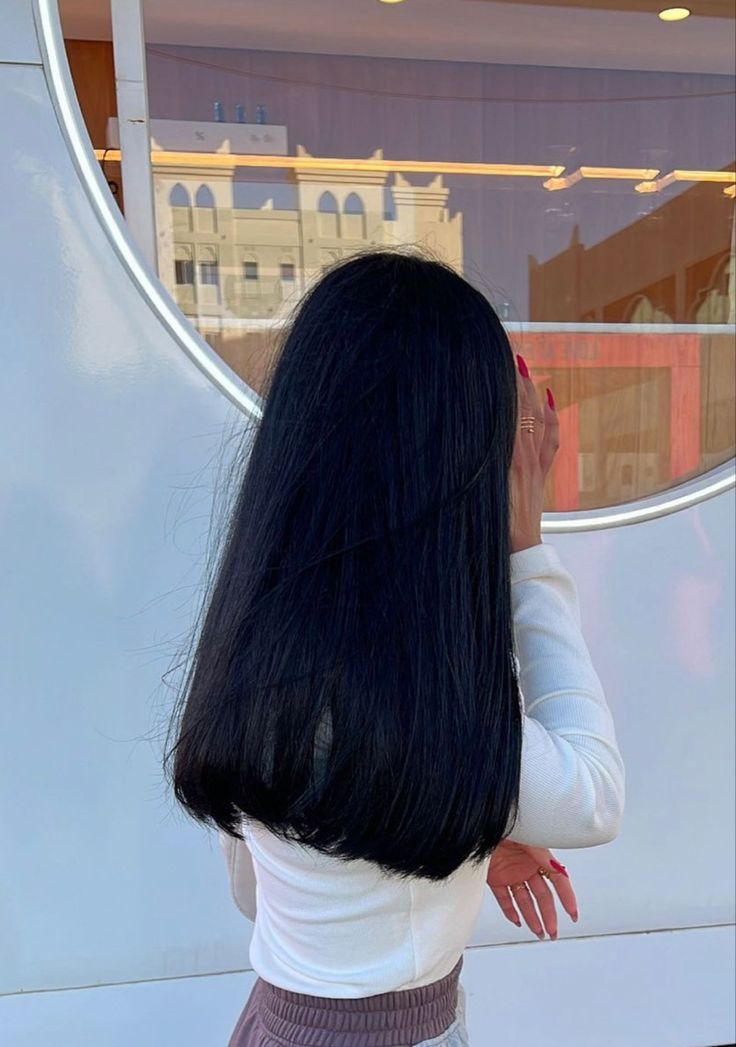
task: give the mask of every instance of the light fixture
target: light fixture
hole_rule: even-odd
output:
[[[637,192],[642,193],[658,192],[677,182],[700,182],[733,184],[736,179],[736,172],[730,171],[686,170],[677,169],[672,171],[657,179],[647,179],[641,182],[634,187]]]
[[[403,0],[379,0],[379,2],[387,4],[394,4],[403,2]]]
[[[584,179],[636,181],[634,188],[638,193],[657,193],[675,182],[707,182],[724,184],[724,194],[732,196],[736,175],[735,171],[692,170],[676,169],[658,178],[659,171],[655,169],[583,166],[566,175],[564,165],[489,163],[454,161],[426,161],[392,160],[377,156],[366,159],[315,157],[307,155],[285,156],[265,154],[238,154],[152,150],[150,155],[153,168],[174,168],[215,169],[231,172],[240,167],[293,170],[305,174],[309,172],[323,172],[327,177],[338,172],[354,172],[359,175],[398,173],[443,174],[488,177],[545,179],[542,184],[549,191],[568,189]],[[121,162],[121,150],[112,148],[98,149],[93,150],[98,161]]]
[[[289,169],[304,172],[314,171],[337,172],[456,174],[482,176],[543,178],[559,177],[565,169],[561,165],[489,163],[442,161],[396,161],[379,158],[359,159],[331,158],[304,156],[283,156],[267,154],[236,154],[151,150],[151,161],[154,167],[187,167],[232,170],[238,167]],[[94,151],[98,159],[113,162],[120,161],[120,149],[98,149]]]
[[[658,15],[661,20],[667,22],[674,22],[683,20],[687,18],[691,15],[690,9],[683,7],[672,7],[661,10]]]
[[[570,188],[583,179],[637,180],[642,179],[650,181],[655,178],[659,172],[655,169],[618,168],[610,167],[581,167],[567,175],[552,177],[543,183],[545,188],[552,191]]]

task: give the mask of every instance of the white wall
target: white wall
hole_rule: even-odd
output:
[[[238,411],[189,359],[135,287],[90,204],[55,116],[35,39],[30,0],[6,0],[0,56],[0,122],[3,234],[0,269],[3,304],[0,538],[4,552],[0,609],[0,1027],[11,1046],[223,1047],[255,977],[247,970],[250,927],[231,905],[217,843],[175,813],[160,776],[160,736],[168,695],[161,682],[194,607],[220,436],[239,419]],[[734,499],[732,491],[687,510],[636,526],[549,537],[578,580],[586,637],[613,708],[628,772],[628,803],[622,835],[605,848],[558,853],[573,875],[582,914],[577,926],[562,920],[562,940],[539,942],[503,920],[488,896],[465,960],[471,1039],[476,1044],[656,1047],[733,1042],[734,698]]]

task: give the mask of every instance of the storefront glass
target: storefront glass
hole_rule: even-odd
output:
[[[492,300],[539,383],[553,387],[561,420],[562,446],[547,493],[547,511],[615,506],[672,487],[729,459],[734,453],[736,274],[734,263],[734,208],[736,143],[732,46],[734,23],[726,4],[712,3],[715,16],[669,25],[637,3],[508,4],[471,0],[414,0],[393,4],[308,0],[303,4],[209,5],[206,21],[190,2],[174,6],[151,0],[146,4],[148,90],[160,276],[183,312],[230,366],[258,391],[279,329],[308,285],[333,261],[370,246],[416,244],[455,265]],[[116,147],[114,121],[105,146]]]

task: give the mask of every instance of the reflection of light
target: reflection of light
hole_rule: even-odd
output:
[[[730,171],[683,170],[673,170],[661,178],[654,180],[648,179],[638,184],[634,187],[638,193],[648,193],[657,192],[669,186],[675,182],[685,181],[717,183],[725,183],[732,184],[736,179],[736,172]],[[726,188],[724,191],[731,195]]]
[[[393,4],[403,2],[403,0],[379,0],[379,2],[389,4]]]
[[[551,165],[453,162],[399,161],[376,159],[353,159],[310,157],[306,156],[286,157],[265,155],[159,151],[151,151],[151,164],[157,167],[169,167],[217,168],[232,170],[239,167],[284,168],[302,171],[346,171],[387,173],[436,173],[510,177],[557,177],[565,169],[561,165]],[[94,151],[98,159],[113,162],[120,160],[120,151],[112,149],[103,150],[98,149]]]
[[[543,184],[546,189],[553,191],[571,187],[584,178],[597,179],[631,180],[655,178],[658,173],[658,169],[644,169],[601,167],[581,167],[565,176],[551,178]]]
[[[219,153],[156,151],[150,152],[153,167],[161,167],[234,170],[240,167],[286,169],[300,171],[453,174],[481,176],[545,178],[544,187],[551,191],[569,188],[584,179],[641,180],[634,188],[640,193],[656,192],[678,181],[726,183],[725,194],[733,196],[732,186],[736,178],[736,172],[722,171],[675,170],[657,180],[658,169],[602,167],[581,167],[566,175],[564,165],[511,164],[438,161],[398,161],[382,159],[356,159]],[[95,155],[99,161],[120,162],[120,149],[95,149]]]
[[[667,8],[659,12],[659,17],[662,21],[669,22],[681,21],[689,17],[691,12],[688,8],[682,7],[673,7],[671,8]]]

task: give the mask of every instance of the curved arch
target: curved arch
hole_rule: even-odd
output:
[[[71,79],[56,0],[33,0],[37,30],[49,92],[73,163],[91,205],[123,267],[168,332],[196,365],[231,401],[248,415],[260,419],[263,411],[263,399],[242,380],[198,334],[175,305],[169,294],[143,261],[130,236],[91,147]],[[670,514],[721,494],[736,486],[736,457],[693,480],[648,498],[606,509],[546,514],[542,518],[542,533],[565,533],[628,525]],[[597,329],[606,329],[606,325],[595,325]],[[585,330],[590,325],[577,325]]]
[[[365,215],[365,207],[362,199],[357,192],[351,192],[345,199],[343,207],[344,214],[359,215]]]
[[[364,202],[358,193],[352,191],[346,198],[343,204],[342,232],[344,237],[362,240],[366,238],[366,216]]]
[[[321,195],[318,202],[318,212],[324,214],[338,214],[338,207],[337,200],[333,193],[326,189]]]
[[[179,287],[189,287],[194,285],[194,262],[192,249],[189,245],[176,244],[174,250],[174,258],[175,284]]]
[[[176,183],[171,189],[169,193],[168,202],[171,207],[191,207],[191,199],[188,189],[181,183]]]
[[[729,285],[736,279],[734,256],[730,251],[726,251],[714,264],[707,285],[698,289],[690,305],[688,319],[693,322],[706,324],[719,323],[728,323],[733,309],[732,298],[734,292]]]
[[[673,322],[673,318],[658,306],[653,303],[647,295],[639,294],[630,302],[626,312],[625,322],[631,324],[654,323],[662,323],[669,324]]]
[[[293,284],[296,279],[296,264],[293,255],[289,254],[283,254],[280,259],[279,266],[279,272],[281,283]]]
[[[317,224],[319,236],[326,239],[338,239],[341,234],[340,217],[338,203],[334,194],[326,189],[319,198],[317,208]]]
[[[203,184],[198,187],[195,196],[195,206],[199,208],[206,208],[215,209],[215,199],[211,189],[207,185]]]

